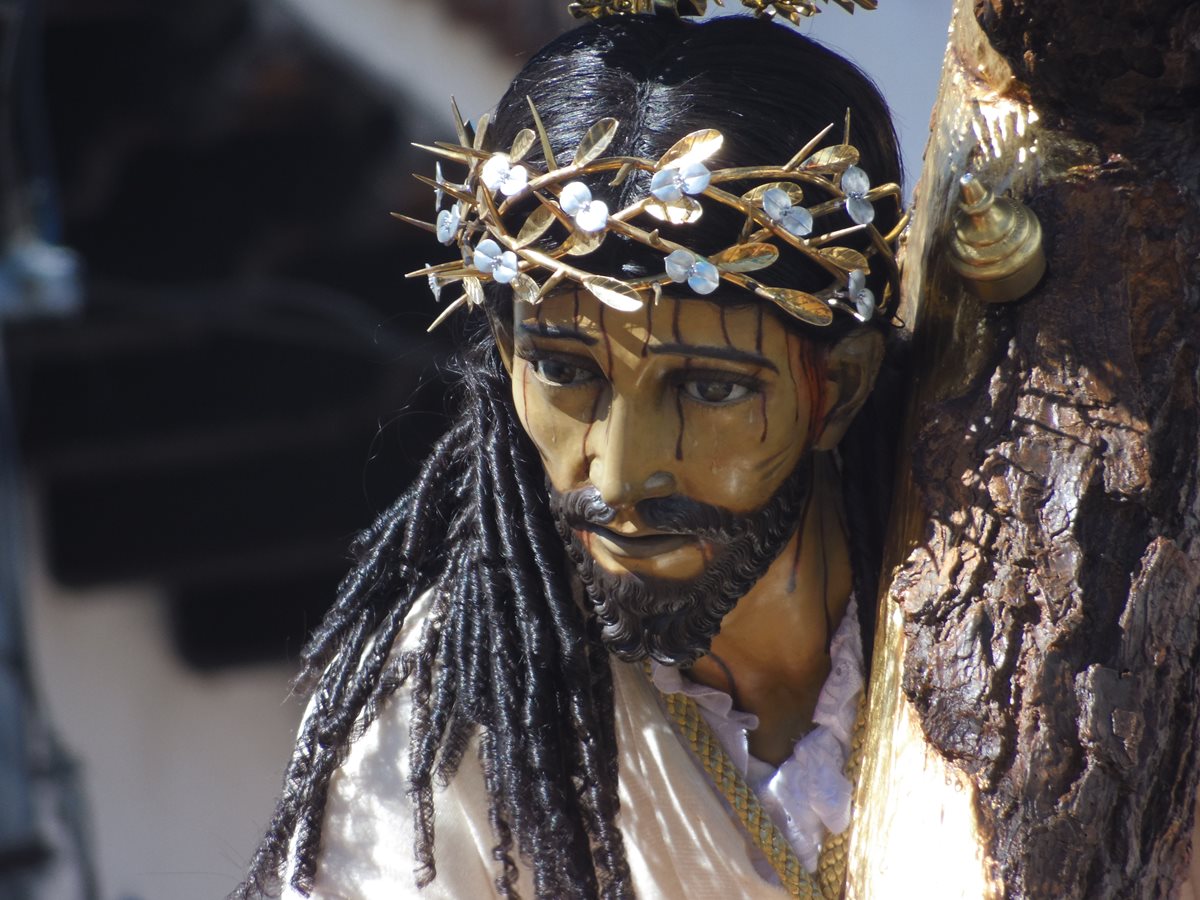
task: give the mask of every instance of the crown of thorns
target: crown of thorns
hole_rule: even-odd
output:
[[[884,236],[873,225],[876,201],[891,199],[899,205],[900,188],[893,183],[871,187],[867,173],[857,166],[859,152],[847,141],[815,151],[833,126],[829,125],[782,164],[711,169],[705,164],[722,145],[724,136],[716,129],[702,129],[683,136],[657,160],[631,156],[603,156],[620,127],[617,119],[602,118],[586,132],[568,163],[559,165],[533,100],[529,101],[534,127],[520,130],[507,152],[483,151],[489,117],[485,115],[472,130],[452,103],[459,142],[417,146],[466,167],[466,180],[456,183],[444,178],[439,160],[434,179],[416,176],[436,190],[434,224],[397,216],[435,233],[442,244],[459,246],[462,259],[428,266],[408,275],[427,277],[436,297],[447,286],[460,283],[464,292],[437,317],[430,331],[462,305],[482,305],[487,281],[509,285],[517,299],[536,304],[568,279],[616,310],[633,311],[670,284],[685,284],[698,295],[710,294],[724,281],[762,297],[808,325],[827,326],[839,310],[863,322],[885,315],[898,290],[899,274],[892,245],[904,222]],[[741,228],[721,251],[706,256],[660,234],[660,224],[683,226],[699,221],[705,210],[699,198],[737,210],[743,215]],[[662,272],[624,280],[586,270],[586,257],[614,233],[663,253]],[[796,249],[832,275],[831,287],[816,293],[767,284],[750,275],[769,268],[778,258],[781,244]],[[581,180],[587,176],[613,172],[609,187],[619,187],[635,170],[651,173],[648,193],[615,213]],[[886,267],[887,285],[879,302],[865,284],[872,258]],[[517,202],[534,199],[537,207],[512,229],[504,218]],[[844,210],[854,225],[822,233],[819,220]],[[557,222],[564,237],[554,246],[536,246]],[[539,140],[544,158],[544,169],[524,161]],[[863,250],[837,244],[839,240],[864,233]],[[758,183],[736,195],[722,185]],[[822,200],[805,206],[805,189],[818,193]]]

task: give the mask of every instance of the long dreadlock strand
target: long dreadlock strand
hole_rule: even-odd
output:
[[[589,644],[582,615],[570,595],[555,596],[564,587],[554,576],[562,551],[543,518],[536,514],[538,507],[544,504],[543,493],[530,494],[528,477],[520,477],[517,473],[535,477],[540,471],[540,463],[514,453],[515,466],[506,473],[511,489],[519,495],[523,526],[531,536],[530,549],[533,563],[549,601],[547,610],[555,629],[563,667],[571,675],[563,681],[572,686],[565,699],[576,743],[584,797],[581,805],[586,827],[596,843],[594,862],[600,879],[601,896],[609,897],[615,885],[627,885],[629,878],[619,831],[611,826],[618,807],[614,780],[605,777],[607,759],[615,759],[615,740],[605,744],[606,727],[594,691],[594,680],[606,683],[611,692],[611,671],[605,654],[589,653]],[[514,446],[520,446],[519,435],[511,434],[510,439]],[[548,544],[551,553],[544,552]]]

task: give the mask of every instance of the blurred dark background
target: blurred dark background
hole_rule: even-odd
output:
[[[399,494],[446,421],[448,334],[425,335],[438,309],[423,282],[403,273],[453,255],[427,234],[389,218],[389,210],[431,219],[433,194],[409,173],[432,174],[433,160],[409,145],[453,137],[448,97],[474,118],[494,101],[524,57],[570,24],[560,0],[0,0],[0,900],[196,900],[226,895],[239,880],[270,811],[303,706],[287,693],[297,652],[346,570],[348,541]],[[865,17],[832,10],[804,28],[863,62],[901,109],[897,121],[919,162],[951,0],[896,1]]]
[[[437,310],[422,281],[405,281],[403,274],[447,253],[428,236],[387,216],[389,209],[429,218],[433,199],[408,173],[432,168],[408,143],[430,137],[434,124],[394,86],[383,86],[271,5],[243,0],[59,0],[25,9],[43,22],[41,48],[26,41],[17,79],[25,161],[36,170],[38,226],[82,260],[82,304],[75,315],[32,318],[10,324],[6,336],[23,458],[39,498],[49,570],[71,588],[149,579],[166,586],[176,646],[194,666],[211,666],[293,654],[326,605],[345,569],[347,540],[400,492],[445,420],[444,335],[424,333]],[[505,4],[460,1],[459,13],[512,22]],[[497,42],[541,39],[491,28]]]

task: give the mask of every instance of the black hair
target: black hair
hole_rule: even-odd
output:
[[[886,104],[863,73],[842,57],[786,27],[769,25],[747,17],[731,17],[700,25],[674,20],[625,19],[572,32],[545,48],[518,74],[498,105],[487,139],[492,150],[507,150],[520,130],[534,127],[529,100],[538,108],[559,165],[567,161],[591,125],[605,115],[620,122],[606,155],[657,158],[683,136],[700,129],[717,128],[725,136],[721,149],[706,163],[712,168],[748,165],[782,165],[828,125],[833,125],[821,146],[841,143],[847,111],[851,109],[850,137],[873,184],[899,183],[901,175],[896,139]],[[697,222],[683,226],[660,225],[661,233],[707,255],[733,244],[745,219],[735,210],[710,202]],[[609,235],[601,247],[585,257],[585,269],[620,277],[662,273],[663,253],[621,236]],[[831,276],[801,253],[784,246],[778,261],[761,273],[767,283],[813,292],[830,286]],[[651,173],[637,170],[618,187],[610,186],[611,173],[593,176],[589,188],[613,210],[648,196]],[[886,235],[899,219],[898,204],[878,202],[875,227]],[[836,326],[811,330],[817,340],[830,342],[840,337],[855,320],[838,315]],[[848,215],[822,216],[820,228],[831,230],[853,225]],[[515,205],[505,219],[517,228],[536,202]],[[886,267],[873,266],[870,286],[882,291]],[[545,166],[540,144],[536,143],[528,156],[535,167]],[[726,289],[733,302],[758,302],[748,294]],[[845,241],[865,250],[870,238],[861,233]],[[805,204],[814,205],[829,197],[806,196]],[[736,182],[723,188],[740,194]],[[556,229],[547,240],[562,241]]]
[[[353,544],[354,567],[339,589],[338,599],[304,650],[298,687],[313,694],[273,820],[235,897],[258,896],[276,891],[290,852],[292,886],[307,894],[318,866],[324,808],[331,775],[401,683],[412,693],[410,788],[416,827],[415,865],[421,882],[434,878],[433,831],[434,782],[452,779],[473,734],[478,734],[497,863],[495,887],[500,896],[515,896],[516,854],[529,863],[538,898],[632,897],[630,875],[618,827],[617,758],[610,663],[594,622],[575,601],[561,541],[550,515],[541,460],[517,420],[508,382],[487,323],[477,316],[465,329],[457,419],[427,459],[416,483]],[[583,26],[551,43],[528,63],[499,104],[488,147],[505,150],[518,129],[531,124],[526,97],[532,97],[550,133],[555,155],[570,153],[588,127],[604,115],[622,122],[612,152],[655,158],[690,130],[712,126],[726,134],[719,165],[784,162],[819,130],[853,110],[851,137],[873,182],[899,181],[899,161],[886,107],[869,81],[844,59],[784,27],[735,18],[690,25],[657,16]],[[866,409],[843,441],[843,474],[855,586],[870,647],[890,462],[891,426]],[[662,263],[612,235],[587,266],[629,276],[631,267]],[[830,277],[795,254],[773,272],[774,283],[811,290],[826,286]],[[400,656],[392,650],[412,606],[427,591],[433,599],[417,652]],[[713,214],[711,225],[688,230],[688,244],[705,253],[705,242],[728,241],[729,230]],[[818,342],[833,340],[846,330],[844,325],[804,332]],[[896,215],[880,210],[880,231],[890,229]],[[636,181],[622,190],[646,190]]]

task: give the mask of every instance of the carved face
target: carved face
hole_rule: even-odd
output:
[[[599,574],[605,593],[632,580],[650,593],[634,601],[636,617],[661,620],[716,593],[738,592],[703,613],[704,629],[715,633],[721,617],[780,552],[796,526],[807,482],[796,474],[823,421],[823,369],[811,344],[785,327],[763,303],[730,308],[705,300],[664,298],[633,313],[617,312],[583,291],[552,296],[537,306],[515,303],[513,327],[513,393],[518,416],[541,456],[555,496],[552,505],[568,538],[591,565],[580,566],[588,584]],[[647,650],[667,662],[696,655],[696,649],[640,647],[633,622],[613,626],[627,645],[621,655],[636,656]],[[740,577],[720,573],[722,563],[737,566]]]

